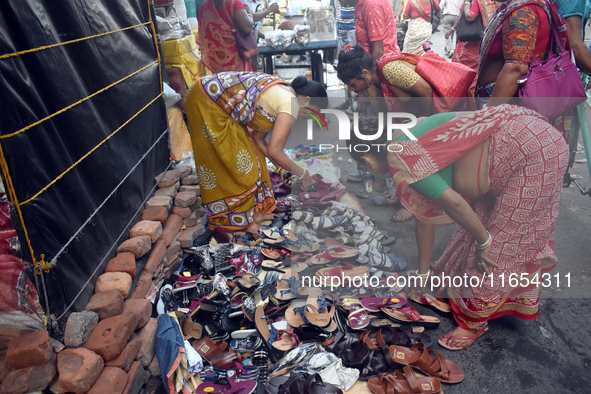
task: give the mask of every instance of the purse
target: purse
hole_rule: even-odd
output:
[[[238,52],[239,55],[242,60],[248,60],[255,56],[259,54],[259,50],[257,42],[258,33],[258,29],[254,26],[250,34],[246,34],[242,33],[239,29],[233,28],[232,33],[235,38]],[[233,0],[230,9],[234,10],[233,9],[233,5],[235,0]],[[231,16],[229,20],[233,20]]]
[[[517,82],[520,86],[518,93],[522,106],[529,108],[552,120],[565,113],[573,107],[585,101],[587,97],[583,83],[579,72],[572,60],[570,51],[566,50],[559,34],[557,24],[552,20],[551,48],[554,48],[554,43],[558,44],[558,55],[552,51],[546,60],[541,61],[534,59],[530,61],[529,70],[525,77]]]
[[[465,98],[470,86],[475,78],[476,72],[470,68],[460,63],[450,62],[432,51],[428,51],[424,55],[420,56],[416,66],[415,71],[430,84],[433,90],[433,104],[437,112],[447,112],[451,111]],[[447,76],[443,79],[441,75]]]
[[[439,14],[435,9],[433,0],[431,0],[431,7],[430,20],[432,27],[432,33],[436,32],[441,20],[441,18]]]
[[[480,41],[483,35],[484,29],[482,17],[481,13],[474,21],[470,22],[466,19],[464,12],[462,12],[460,17],[460,21],[459,26],[456,33],[457,35],[457,40],[461,42]]]

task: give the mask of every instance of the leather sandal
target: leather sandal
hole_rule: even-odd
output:
[[[377,377],[369,378],[368,383],[369,387],[372,392],[378,394],[388,394],[392,393],[401,394],[436,394],[441,392],[441,383],[438,379],[431,377],[427,377],[417,376],[411,367],[405,365],[403,372],[397,371],[390,373],[383,374]]]
[[[214,341],[211,339],[206,337],[196,341],[193,344],[194,349],[199,353],[201,357],[207,361],[213,366],[223,369],[234,368],[238,368],[240,375],[244,369],[242,366],[243,357],[238,353],[229,347],[228,343],[224,341]]]
[[[427,328],[437,328],[440,323],[440,319],[432,316],[422,315],[415,309],[411,307],[406,299],[402,299],[400,303],[380,308],[382,312],[394,321],[400,323],[413,324],[423,326]]]
[[[464,374],[460,368],[454,363],[446,358],[438,352],[427,349],[422,343],[418,343],[409,348],[393,345],[389,347],[389,353],[394,361],[400,364],[409,365],[418,369],[428,375],[436,378],[445,383],[458,383],[464,380]]]
[[[430,347],[433,342],[432,338],[427,334],[421,333],[413,333],[411,329],[387,326],[375,331],[365,331],[359,338],[373,351],[392,345],[398,345],[408,347],[420,342],[423,343],[426,347]]]

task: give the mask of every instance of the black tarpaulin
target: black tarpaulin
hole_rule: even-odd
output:
[[[112,247],[152,190],[155,176],[166,168],[169,156],[166,113],[161,94],[162,89],[159,57],[148,0],[67,0],[59,1],[5,0],[0,3],[0,142],[3,179],[16,216],[14,223],[20,227],[26,260],[36,264],[53,261],[57,265],[42,277],[46,290],[39,289],[40,298],[47,291],[50,311],[57,318],[74,302],[73,310],[82,310],[92,294],[95,280],[103,271]]]

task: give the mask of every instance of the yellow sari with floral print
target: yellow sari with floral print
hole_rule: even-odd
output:
[[[189,93],[185,107],[188,120],[197,173],[200,181],[201,194],[211,228],[222,227],[233,230],[243,229],[253,223],[255,212],[268,213],[274,211],[275,203],[265,158],[251,138],[248,128],[261,131],[271,131],[275,118],[257,104],[258,97],[268,87],[284,82],[271,76],[257,73],[226,72],[206,76],[197,81]]]

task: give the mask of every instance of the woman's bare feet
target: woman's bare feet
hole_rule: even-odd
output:
[[[413,215],[406,208],[402,207],[391,217],[391,221],[398,222],[404,222],[409,220],[413,218]]]

